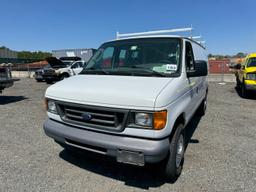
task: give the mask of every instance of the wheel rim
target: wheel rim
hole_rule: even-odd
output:
[[[183,158],[184,150],[184,139],[182,134],[181,134],[178,141],[177,145],[176,156],[176,167],[178,168],[180,165]]]

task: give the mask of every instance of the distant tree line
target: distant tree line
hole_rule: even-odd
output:
[[[51,53],[47,52],[38,51],[34,52],[26,51],[21,51],[17,53],[18,60],[19,59],[31,59],[42,60],[48,57],[51,57],[52,55]]]
[[[238,58],[242,58],[246,57],[247,54],[242,52],[240,52],[235,55],[218,55],[210,54],[209,53],[208,58],[213,57],[214,57],[218,59],[231,58],[235,58],[233,57]]]
[[[9,49],[7,47],[3,46],[2,47],[1,45],[0,50],[7,49]]]
[[[17,54],[17,58],[20,59],[30,59],[39,60],[43,60],[48,57],[50,57],[53,55],[49,52],[35,51],[36,52],[26,51],[15,51]],[[4,46],[2,46],[1,45],[0,50],[10,50],[10,49]]]

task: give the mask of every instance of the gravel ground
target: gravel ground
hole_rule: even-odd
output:
[[[23,79],[15,84],[15,86],[4,91],[0,98],[0,191],[91,191],[148,191],[182,191],[186,192],[199,191],[246,191],[251,192],[256,190],[256,128],[255,124],[256,110],[256,96],[249,99],[242,99],[236,92],[234,83],[229,83],[222,85],[215,83],[210,83],[209,101],[207,115],[200,119],[194,118],[189,126],[191,138],[186,151],[183,172],[179,179],[173,184],[167,183],[156,175],[151,169],[119,164],[109,158],[89,153],[82,155],[75,155],[64,150],[44,134],[42,126],[46,116],[43,106],[43,98],[44,92],[47,87],[46,83],[37,83],[31,79]]]

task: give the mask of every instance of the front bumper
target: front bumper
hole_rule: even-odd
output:
[[[57,142],[67,145],[73,146],[98,153],[114,157],[120,162],[139,165],[143,165],[146,163],[154,163],[159,162],[164,159],[167,155],[169,151],[169,139],[167,138],[160,140],[153,140],[142,138],[137,138],[125,136],[110,134],[103,133],[91,131],[85,129],[81,129],[68,125],[49,119],[47,119],[44,124],[44,130],[47,135],[52,138]]]
[[[256,85],[248,85],[247,83],[246,88],[248,90],[256,91]]]
[[[247,90],[256,90],[256,80],[245,80],[245,86]]]

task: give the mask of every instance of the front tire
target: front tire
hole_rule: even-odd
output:
[[[47,84],[52,84],[54,82],[51,80],[45,80]]]
[[[248,89],[247,91],[244,81],[241,86],[241,95],[243,98],[247,98],[248,96]]]
[[[236,75],[236,87],[239,88],[241,84],[238,77]]]
[[[176,179],[180,176],[183,166],[184,159],[185,145],[185,139],[184,128],[182,124],[179,124],[177,127],[175,132],[172,138],[171,139],[169,151],[169,153],[167,157],[162,163],[162,170],[164,175],[167,180],[172,182],[178,180]]]
[[[69,74],[65,73],[63,75],[62,73],[60,80],[61,80],[65,79],[69,77]]]

